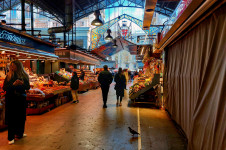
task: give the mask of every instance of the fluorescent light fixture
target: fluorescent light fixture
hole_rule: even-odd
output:
[[[141,54],[142,55],[143,55],[144,47],[142,47]]]

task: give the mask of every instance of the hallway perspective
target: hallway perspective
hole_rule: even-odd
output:
[[[0,149],[4,150],[67,150],[135,150],[139,149],[146,150],[186,150],[186,140],[181,136],[171,120],[168,116],[166,111],[154,108],[147,104],[141,104],[146,107],[139,107],[131,104],[127,93],[125,96],[121,107],[116,107],[116,97],[113,83],[110,88],[108,96],[107,108],[102,108],[103,105],[102,100],[101,89],[91,90],[82,94],[79,94],[79,103],[75,104],[70,102],[54,109],[52,111],[39,115],[27,116],[26,127],[25,132],[28,136],[17,141],[12,145],[8,145],[7,136],[7,130],[0,132]],[[133,136],[129,133],[128,126],[140,133],[139,137]]]

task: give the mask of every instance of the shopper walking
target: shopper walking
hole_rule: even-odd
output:
[[[112,82],[113,78],[112,75],[108,70],[108,66],[106,65],[104,65],[104,71],[100,72],[99,77],[98,75],[98,80],[101,86],[103,101],[103,108],[107,108],[107,104],[106,106],[108,93],[109,91],[109,87]]]
[[[6,101],[6,110],[5,115],[6,123],[8,126],[8,140],[9,140],[8,144],[13,144],[14,142],[15,137],[20,138],[25,137],[24,131],[26,116],[26,94],[25,90],[29,90],[30,89],[29,78],[27,74],[23,68],[23,66],[21,62],[17,60],[11,62],[9,69],[9,71],[5,79],[3,87],[3,90],[6,91],[5,99]]]
[[[78,103],[79,102],[78,97],[78,91],[77,93],[79,86],[79,79],[76,72],[73,72],[72,75],[70,87],[71,87],[71,92],[73,100],[72,103]]]
[[[116,106],[119,106],[117,105],[121,106],[122,105],[121,101],[122,103],[122,99],[124,96],[124,90],[126,86],[126,80],[125,76],[122,72],[122,68],[119,68],[118,72],[115,76],[114,80],[116,83],[115,88],[116,92],[116,96],[117,100]],[[120,104],[119,101],[119,97],[120,99]]]
[[[127,69],[124,69],[123,72],[124,76],[125,74],[126,81],[126,87],[127,85],[129,79],[128,74],[128,73]],[[126,91],[127,89],[125,86]]]

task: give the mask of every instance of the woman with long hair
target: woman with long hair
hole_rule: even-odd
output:
[[[121,101],[122,103],[122,99],[124,96],[124,90],[126,87],[126,80],[125,76],[122,71],[122,68],[119,68],[118,72],[115,76],[114,80],[116,83],[115,87],[117,100],[116,106],[119,106],[117,105],[121,106],[122,105]],[[119,101],[119,97],[120,99],[120,104]]]
[[[11,62],[9,67],[9,71],[5,79],[3,87],[3,90],[6,91],[5,99],[6,101],[6,123],[8,126],[8,140],[9,140],[8,144],[13,144],[15,138],[21,138],[26,136],[26,134],[24,134],[24,130],[26,117],[26,91],[24,90],[28,90],[30,89],[29,78],[23,67],[22,63],[18,60],[16,60]]]

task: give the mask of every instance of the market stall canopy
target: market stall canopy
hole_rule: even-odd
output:
[[[116,43],[117,47],[115,49],[113,46],[113,41],[111,42],[109,42],[97,48],[96,48],[91,52],[94,53],[95,53],[105,58],[113,55],[117,53],[122,50],[124,50],[129,51],[131,55],[136,55],[137,53],[137,45],[129,41],[124,39],[125,38],[117,37],[116,39]]]
[[[6,42],[1,42],[0,40],[0,49],[1,51],[5,51],[5,53],[11,53],[9,54],[13,53],[19,55],[18,59],[28,59],[28,54],[31,58],[31,59],[35,57],[42,57],[46,59],[48,58],[49,59],[58,59],[58,56],[53,53],[46,52],[41,50],[36,49],[23,46],[17,45],[12,43]]]
[[[59,56],[59,61],[69,63],[79,64],[80,63],[92,65],[100,65],[100,61],[97,57],[87,53],[83,52],[79,50],[75,50],[64,48],[56,48],[55,50],[55,54]]]

